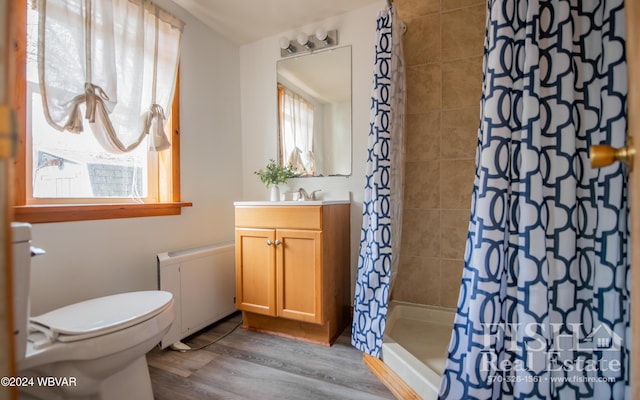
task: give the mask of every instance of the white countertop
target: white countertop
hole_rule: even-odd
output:
[[[344,204],[351,204],[350,196],[350,192],[345,193],[326,193],[322,194],[322,198],[317,200],[300,201],[296,200],[278,201],[238,201],[234,202],[234,206],[316,206],[321,205]]]
[[[320,200],[298,201],[238,201],[234,202],[234,206],[316,206],[320,205],[343,204],[350,204],[350,200],[340,200],[337,199],[333,200]]]

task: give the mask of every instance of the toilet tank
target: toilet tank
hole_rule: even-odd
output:
[[[30,247],[31,239],[31,225],[26,223],[20,223],[12,222],[11,227],[12,253],[13,261],[12,265],[13,285],[14,329],[14,341],[16,353],[16,361],[18,362],[24,359],[26,353],[26,349],[28,332],[28,319],[30,315],[29,293],[30,287],[31,253]]]

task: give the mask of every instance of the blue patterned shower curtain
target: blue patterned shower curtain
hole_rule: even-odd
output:
[[[626,103],[625,20],[622,0],[559,1],[489,0],[483,71],[484,76],[473,200],[461,289],[445,371],[440,386],[440,399],[629,399],[629,271],[627,181],[626,168],[618,164],[596,170],[589,166],[588,147],[593,144],[608,144],[621,148],[626,142]]]
[[[394,5],[380,12],[377,20],[376,53],[374,69],[373,91],[371,101],[371,115],[363,206],[363,217],[354,304],[354,314],[352,334],[352,345],[364,352],[379,358],[381,349],[391,284],[395,275],[399,258],[402,215],[404,162],[405,77],[402,47],[402,22],[397,18]]]

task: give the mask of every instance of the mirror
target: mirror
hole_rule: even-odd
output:
[[[351,47],[347,46],[279,60],[277,64],[278,104],[279,162],[283,165],[290,165],[303,176],[322,176],[351,175]]]

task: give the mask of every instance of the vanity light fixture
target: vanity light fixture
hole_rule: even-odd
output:
[[[286,37],[280,37],[279,42],[281,57],[285,57],[307,53],[331,47],[338,45],[338,38],[336,29],[328,31],[322,27],[315,30],[315,35],[307,35],[302,32],[297,34],[295,40],[290,40]]]

